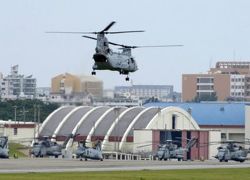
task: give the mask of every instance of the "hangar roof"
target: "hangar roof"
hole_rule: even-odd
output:
[[[43,128],[40,133],[40,136],[52,136],[54,132],[59,124],[68,113],[74,109],[74,107],[72,106],[66,106],[68,107],[63,107],[60,109],[59,107],[59,111],[54,111],[55,113],[53,114],[52,112],[52,115]]]
[[[67,120],[60,129],[61,130],[57,133],[60,135],[65,135],[63,136],[70,134],[73,130],[81,118],[82,117],[90,110],[92,109],[92,107],[84,106],[86,107],[81,107],[74,112],[69,116]]]
[[[87,136],[89,133],[91,129],[94,125],[95,123],[102,115],[104,113],[110,108],[106,107],[96,107],[85,119],[79,127],[77,131],[80,135]]]
[[[117,123],[116,128],[113,129],[111,133],[111,136],[115,136],[119,133],[120,134],[124,134],[126,130],[130,124],[136,116],[137,115],[144,109],[141,107],[134,107],[136,108],[132,108],[128,111],[121,117],[120,118],[118,122]]]
[[[245,107],[246,103],[229,103],[223,102],[225,103],[213,102],[191,103],[173,103],[158,102],[154,103],[148,103],[143,106],[148,107],[167,107],[171,106],[178,107],[182,108],[189,112],[191,112],[192,116],[197,122],[200,125],[245,125]]]

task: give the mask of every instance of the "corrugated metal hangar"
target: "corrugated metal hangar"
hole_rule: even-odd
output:
[[[172,139],[178,137],[182,139],[180,146],[184,147],[187,143],[186,138],[190,138],[195,137],[199,139],[197,144],[207,144],[211,141],[219,141],[224,137],[222,132],[227,128],[231,128],[235,135],[229,133],[225,135],[240,139],[242,135],[242,128],[240,123],[244,117],[234,117],[229,115],[237,109],[237,107],[221,103],[208,104],[196,103],[154,103],[148,104],[143,107],[108,107],[102,106],[98,107],[82,106],[77,107],[73,106],[63,106],[51,113],[43,123],[37,136],[47,136],[56,138],[59,141],[63,141],[70,133],[79,134],[75,140],[77,141],[85,139],[89,142],[94,141],[98,139],[102,140],[102,147],[103,151],[130,153],[150,152],[156,150],[157,146],[155,144],[165,142],[164,134],[169,131],[172,135]],[[187,159],[196,159],[203,158],[208,159],[215,155],[217,151],[215,146],[194,146],[187,155]],[[151,143],[153,145],[142,148],[136,147]],[[67,148],[72,147],[69,141]],[[225,117],[232,118],[227,121]],[[198,117],[197,114],[204,114]],[[216,120],[216,118],[221,118]]]
[[[75,140],[84,140],[92,142],[98,139],[102,140],[102,151],[113,152],[133,153],[150,152],[155,151],[158,144],[163,143],[166,139],[165,133],[170,133],[173,140],[177,137],[182,139],[180,146],[185,147],[187,143],[186,138],[190,138],[194,137],[198,138],[198,144],[207,144],[212,141],[229,140],[242,140],[250,134],[244,124],[250,124],[245,123],[245,118],[250,117],[250,106],[244,103],[220,103],[217,102],[213,103],[151,103],[147,104],[143,107],[111,107],[101,106],[97,107],[83,106],[76,107],[74,106],[64,106],[59,108],[49,115],[43,123],[37,136],[41,137],[46,136],[53,137],[62,142],[70,133],[79,134]],[[216,145],[210,146],[196,146],[192,147],[190,153],[187,153],[186,158],[189,159],[210,158],[216,154]],[[137,148],[147,144],[153,144],[150,146],[146,146],[142,148]],[[69,142],[66,147],[71,149],[71,142]]]

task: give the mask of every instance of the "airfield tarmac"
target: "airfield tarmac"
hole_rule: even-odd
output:
[[[49,158],[35,159],[22,158],[18,159],[0,159],[0,173],[16,173],[39,172],[76,172],[99,171],[113,171],[136,170],[156,170],[179,169],[196,169],[219,168],[250,168],[250,160],[243,163],[235,162],[232,161],[227,163],[221,163],[215,160],[201,161],[185,161],[181,162],[175,161],[155,161],[145,160],[135,161],[113,160],[95,161],[91,160],[87,161],[81,161],[74,159],[55,159]]]

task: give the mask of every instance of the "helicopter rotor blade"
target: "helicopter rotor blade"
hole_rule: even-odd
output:
[[[97,40],[97,38],[92,37],[83,35],[82,37],[94,40]],[[117,46],[122,46],[123,48],[124,45],[119,44],[111,42],[108,42],[109,44]]]
[[[105,34],[114,34],[127,33],[133,33],[142,32],[146,32],[143,30],[137,30],[135,31],[115,31],[109,32],[105,32]]]
[[[116,43],[111,42],[107,42],[112,45],[124,47],[124,45]]]
[[[105,33],[103,32],[107,33],[104,31],[106,31],[112,27],[116,22],[114,21],[113,20],[110,24],[101,31],[98,33]]]
[[[118,44],[116,45],[123,47],[119,49],[128,48],[128,49],[143,48],[156,48],[161,47],[159,48],[164,47],[181,47],[184,45],[163,45],[149,46],[134,46],[124,45]]]
[[[92,37],[83,35],[82,37],[94,40],[97,40],[97,38]]]
[[[58,33],[65,34],[98,34],[98,32],[72,32],[68,31],[70,32],[64,31],[49,31],[44,33],[55,33],[60,34]]]
[[[129,47],[132,48],[149,48],[154,47],[152,48],[157,47],[181,47],[184,45],[157,45],[155,46],[127,46],[129,49]]]

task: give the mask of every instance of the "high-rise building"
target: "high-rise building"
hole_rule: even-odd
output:
[[[231,62],[227,61],[225,62],[217,62],[215,68],[211,68],[206,74],[182,74],[182,101],[191,101],[198,97],[215,94],[218,101],[233,100],[250,100],[250,62]]]
[[[11,73],[5,77],[1,76],[0,75],[1,93],[1,98],[6,99],[27,98],[34,98],[36,94],[36,79],[31,76],[33,75],[26,76],[18,74],[18,65],[16,65],[11,67]]]

